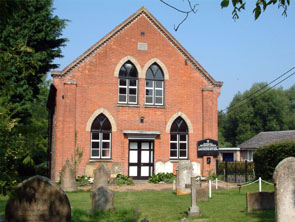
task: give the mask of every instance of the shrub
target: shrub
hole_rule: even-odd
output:
[[[287,142],[282,142],[273,144],[259,148],[254,154],[255,170],[257,178],[258,177],[260,177],[266,180],[271,179],[272,179],[275,168],[281,160],[282,160],[288,157],[295,157],[295,141],[285,141]]]
[[[89,185],[93,183],[93,179],[87,176],[78,176],[76,180],[77,185],[80,186],[84,186]]]
[[[149,178],[148,182],[151,183],[158,184],[159,182],[172,183],[174,179],[175,181],[177,176],[172,173],[159,173],[157,174],[153,174],[153,176]]]
[[[117,174],[116,178],[112,178],[109,180],[109,184],[115,184],[120,186],[125,185],[134,185],[133,179],[127,176],[121,174]]]

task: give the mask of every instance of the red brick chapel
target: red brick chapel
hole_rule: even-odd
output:
[[[176,172],[176,166],[180,160],[190,160],[193,165],[193,175],[208,175],[209,169],[214,171],[218,149],[218,121],[217,100],[220,93],[222,82],[216,81],[145,8],[141,8],[89,49],[61,71],[52,71],[53,82],[48,100],[48,107],[50,111],[50,178],[58,182],[61,170],[67,159],[72,160],[75,152],[78,148],[82,151],[83,155],[77,169],[77,175],[93,175],[93,170],[101,163],[105,163],[109,168],[113,176],[119,173],[130,176],[136,179],[146,179],[155,173],[164,172]]]

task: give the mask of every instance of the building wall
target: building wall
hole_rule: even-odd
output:
[[[123,134],[122,130],[133,130],[160,131],[160,135],[155,140],[155,162],[160,161],[165,162],[169,161],[169,133],[166,129],[169,121],[179,113],[184,114],[191,123],[191,129],[189,133],[189,160],[200,163],[202,173],[204,168],[203,159],[197,157],[196,141],[206,138],[218,140],[217,117],[217,99],[220,93],[220,88],[213,87],[185,58],[155,27],[145,16],[141,16],[135,21],[77,66],[64,77],[54,77],[53,83],[57,90],[55,166],[54,179],[58,180],[59,173],[67,158],[71,160],[74,154],[75,147],[83,148],[83,156],[79,165],[78,174],[83,176],[88,165],[97,166],[101,161],[90,161],[90,133],[87,129],[87,123],[95,111],[103,108],[113,119],[117,129],[113,126],[112,139],[112,159],[106,162],[111,169],[113,163],[121,163],[124,174],[128,174],[128,138]],[[138,99],[138,105],[132,106],[118,104],[118,67],[130,58],[138,69],[139,76]],[[144,105],[145,95],[145,72],[147,65],[156,60],[165,73],[164,94],[164,106],[154,107],[148,107]],[[147,43],[147,51],[138,50],[138,42]],[[178,161],[173,161],[174,173]],[[144,116],[144,123],[140,123],[140,116]],[[141,32],[146,33],[141,36]],[[206,165],[206,170],[210,169]]]

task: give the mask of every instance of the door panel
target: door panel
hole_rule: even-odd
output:
[[[130,141],[129,144],[129,176],[134,178],[135,179],[148,179],[148,177],[152,176],[153,172],[153,161],[154,157],[153,156],[154,152],[153,151],[153,141]]]

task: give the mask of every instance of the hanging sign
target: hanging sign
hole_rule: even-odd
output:
[[[218,141],[208,138],[207,139],[201,140],[197,142],[197,145],[198,157],[208,156],[212,156],[217,157],[219,153],[218,145]]]

